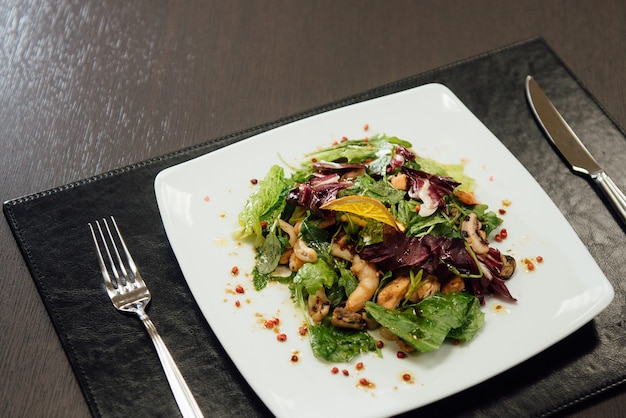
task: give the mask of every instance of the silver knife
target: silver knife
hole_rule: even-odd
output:
[[[611,203],[624,224],[626,226],[626,197],[623,193],[588,151],[584,145],[560,114],[531,75],[526,77],[526,94],[532,111],[548,137],[567,161],[573,171],[590,177],[599,187]]]

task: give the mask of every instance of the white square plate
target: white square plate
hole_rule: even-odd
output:
[[[438,84],[430,84],[323,113],[282,126],[162,171],[155,180],[156,196],[166,232],[190,289],[212,329],[246,380],[275,415],[282,417],[354,416],[367,417],[389,416],[417,408],[473,386],[524,361],[572,333],[602,311],[614,297],[612,287],[566,220],[534,179],[491,132],[445,87]],[[233,241],[231,234],[237,227],[237,216],[254,188],[250,179],[263,179],[271,165],[284,162],[297,166],[305,154],[345,137],[356,138],[383,133],[410,141],[418,154],[446,163],[465,163],[466,173],[476,179],[476,197],[495,211],[510,202],[503,217],[509,238],[493,245],[518,259],[518,270],[507,286],[519,302],[511,303],[495,297],[486,298],[484,328],[470,344],[455,346],[449,343],[436,352],[397,358],[395,344],[387,342],[381,358],[369,353],[348,364],[327,364],[313,357],[307,338],[297,333],[304,320],[283,285],[272,284],[259,293],[253,289],[250,273],[255,259],[252,244]],[[280,318],[278,326],[270,330],[264,326],[265,319]],[[522,259],[533,260],[536,269],[528,271]],[[366,388],[358,383],[363,377],[372,384]],[[283,343],[277,340],[278,331],[288,337]],[[330,371],[334,365],[341,371],[335,375]],[[239,269],[239,275],[232,275],[233,266]],[[412,377],[408,382],[402,378],[406,373]],[[239,284],[245,293],[235,291]]]

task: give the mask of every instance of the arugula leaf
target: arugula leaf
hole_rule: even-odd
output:
[[[392,158],[391,152],[386,152],[384,153],[379,153],[376,159],[373,160],[368,164],[367,171],[371,174],[379,176],[384,176]]]
[[[369,220],[365,226],[359,230],[358,240],[357,247],[360,247],[368,245],[372,245],[378,243],[383,242],[383,236],[384,224],[380,222],[373,220]]]
[[[405,224],[407,229],[406,234],[409,236],[420,236],[428,234],[438,225],[449,225],[449,219],[444,216],[439,210],[432,215],[427,217],[418,216],[416,212],[413,213],[412,216],[407,224]]]
[[[363,174],[356,179],[353,185],[339,192],[337,196],[354,195],[362,195],[373,198],[380,201],[386,205],[392,205],[396,204],[404,199],[406,193],[405,191],[396,189],[385,179],[376,180],[367,174]]]
[[[315,263],[305,263],[298,271],[294,279],[294,284],[305,289],[309,295],[314,295],[316,292],[324,287],[329,288],[337,281],[338,277],[336,272],[322,259],[318,259]]]
[[[368,160],[374,160],[380,157],[391,153],[396,145],[400,145],[406,148],[410,148],[412,143],[395,137],[389,137],[385,135],[374,135],[366,141],[361,139],[344,141],[330,147],[314,152],[307,154],[305,160],[301,163],[305,167],[311,167],[311,160],[324,161],[344,162],[348,163],[361,162]]]
[[[351,270],[347,268],[340,268],[340,273],[338,283],[345,291],[345,295],[349,295],[355,290],[358,285],[358,280]]]
[[[320,161],[339,161],[349,163],[362,161],[366,159],[374,157],[377,150],[370,142],[365,142],[361,140],[350,140],[341,142],[331,147],[307,154],[303,165],[310,166],[312,160],[314,159]]]
[[[411,148],[412,144],[408,141],[399,138],[395,136],[390,137],[385,135],[378,135],[374,137],[372,137],[377,139],[379,138],[384,139],[388,142],[392,144],[399,145],[406,148]],[[372,140],[371,138],[370,141]]]
[[[317,252],[318,256],[324,258],[327,263],[332,264],[333,257],[330,254],[330,236],[327,230],[319,227],[321,220],[312,220],[307,216],[300,225],[300,236],[307,244]]]
[[[422,280],[424,271],[420,268],[416,274],[412,269],[409,273],[410,281],[408,290],[407,290],[403,304],[405,304],[408,302],[411,295],[425,283]]]
[[[342,303],[346,298],[346,294],[343,287],[337,284],[330,288],[326,290],[326,298],[330,301],[331,307],[335,307]]]
[[[502,225],[503,220],[497,216],[494,212],[490,211],[488,212],[484,212],[482,216],[479,216],[479,219],[487,235],[494,231],[501,223]]]
[[[295,274],[293,271],[289,276],[277,275],[273,275],[274,271],[267,273],[260,273],[256,265],[252,269],[252,280],[255,290],[259,291],[265,288],[270,281],[273,281],[286,284],[290,284],[292,281]]]
[[[396,220],[407,227],[408,232],[410,224],[412,218],[416,215],[416,207],[418,203],[417,201],[410,199],[412,200],[403,200],[394,205],[390,207],[390,211],[393,215]]]
[[[256,266],[255,266],[252,271],[252,279],[255,290],[259,291],[265,288],[266,287],[268,282],[272,280],[270,274],[263,274],[259,273],[259,272]]]
[[[361,353],[372,351],[379,351],[376,346],[376,340],[366,331],[349,331],[339,329],[324,323],[309,327],[309,336],[311,347],[315,356],[330,362],[348,362]]]

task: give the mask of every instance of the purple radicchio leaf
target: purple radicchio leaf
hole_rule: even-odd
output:
[[[488,280],[481,280],[480,284],[485,292],[498,294],[510,300],[515,301],[517,300],[510,293],[501,274],[501,270],[503,265],[500,251],[490,246],[488,253],[487,254],[477,255],[479,261],[483,272],[483,277]]]
[[[424,217],[432,215],[436,210],[445,208],[445,204],[443,197],[452,193],[455,187],[460,184],[451,178],[447,177],[438,176],[418,170],[416,170],[403,166],[402,171],[408,178],[410,182],[408,194],[411,198],[422,200],[423,204],[420,206],[419,215]]]
[[[400,155],[407,161],[414,161],[416,157],[415,155],[412,151],[405,147],[400,145],[396,145],[395,148],[395,154]]]
[[[367,166],[363,163],[352,163],[354,164],[332,162],[324,161],[317,161],[312,163],[312,168],[316,170],[319,174],[327,174],[338,173],[340,174],[351,171],[365,170]]]
[[[306,182],[300,183],[288,193],[287,200],[288,204],[303,206],[315,213],[321,214],[322,212],[319,208],[325,203],[333,200],[336,198],[338,191],[350,186],[354,183],[350,181],[342,181],[337,173],[328,175],[315,177]]]
[[[396,145],[392,156],[386,171],[390,173],[394,172],[397,169],[403,167],[406,161],[414,161],[416,157],[414,153],[410,150],[405,147],[398,145]]]
[[[432,274],[443,264],[447,266],[452,266],[463,274],[476,274],[478,268],[467,248],[463,239],[426,235],[418,237],[409,237],[385,225],[383,237],[383,242],[367,246],[360,252],[360,257],[370,262],[378,264],[384,268],[391,270],[404,266],[419,267]]]

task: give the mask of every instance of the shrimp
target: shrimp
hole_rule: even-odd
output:
[[[341,247],[343,246],[337,242],[333,242],[331,245],[331,254],[335,257],[343,259],[343,260],[352,261],[352,260],[354,256],[353,255],[348,248]]]
[[[289,242],[292,247],[296,245],[295,244],[297,240],[297,234],[295,231],[293,226],[287,222],[281,219],[279,219],[279,225],[282,230],[289,236]]]
[[[356,288],[349,296],[346,303],[346,309],[353,312],[357,312],[363,308],[366,302],[372,298],[379,284],[379,274],[375,265],[367,261],[363,260],[356,254],[353,259],[351,270],[357,277],[358,281],[358,284]]]
[[[314,262],[318,260],[318,255],[316,251],[308,246],[302,238],[296,238],[299,231],[299,223],[294,227],[280,219],[280,227],[290,236],[289,241],[292,248],[286,251],[281,258],[281,262],[288,258],[289,268],[293,271],[297,271],[303,265],[308,262]]]
[[[440,291],[441,286],[439,281],[436,276],[430,275],[425,276],[425,282],[414,292],[410,295],[409,300],[413,303],[431,296]]]
[[[288,264],[291,256],[293,252],[293,248],[289,248],[284,251],[279,260],[279,265],[284,265]]]
[[[442,287],[441,292],[444,294],[448,294],[454,292],[460,292],[464,290],[465,290],[465,283],[463,279],[459,276],[455,276]]]
[[[306,263],[313,263],[318,260],[318,256],[317,252],[313,249],[307,246],[305,242],[301,239],[297,239],[295,247],[294,245],[293,250],[289,256],[289,268],[293,271],[297,271]]]
[[[382,306],[389,309],[395,309],[406,295],[410,285],[410,277],[402,276],[394,279],[381,289],[377,296],[377,303]]]
[[[305,262],[310,262],[312,263],[318,260],[318,255],[316,251],[308,246],[307,245],[304,240],[300,238],[296,242],[295,246],[293,248],[293,254],[298,258]]]
[[[305,263],[304,261],[296,256],[295,252],[292,251],[289,257],[289,260],[288,265],[290,270],[293,271],[298,271]]]
[[[382,337],[388,340],[395,341],[398,346],[403,352],[408,353],[415,351],[415,347],[406,342],[386,328],[381,326],[380,333]]]

